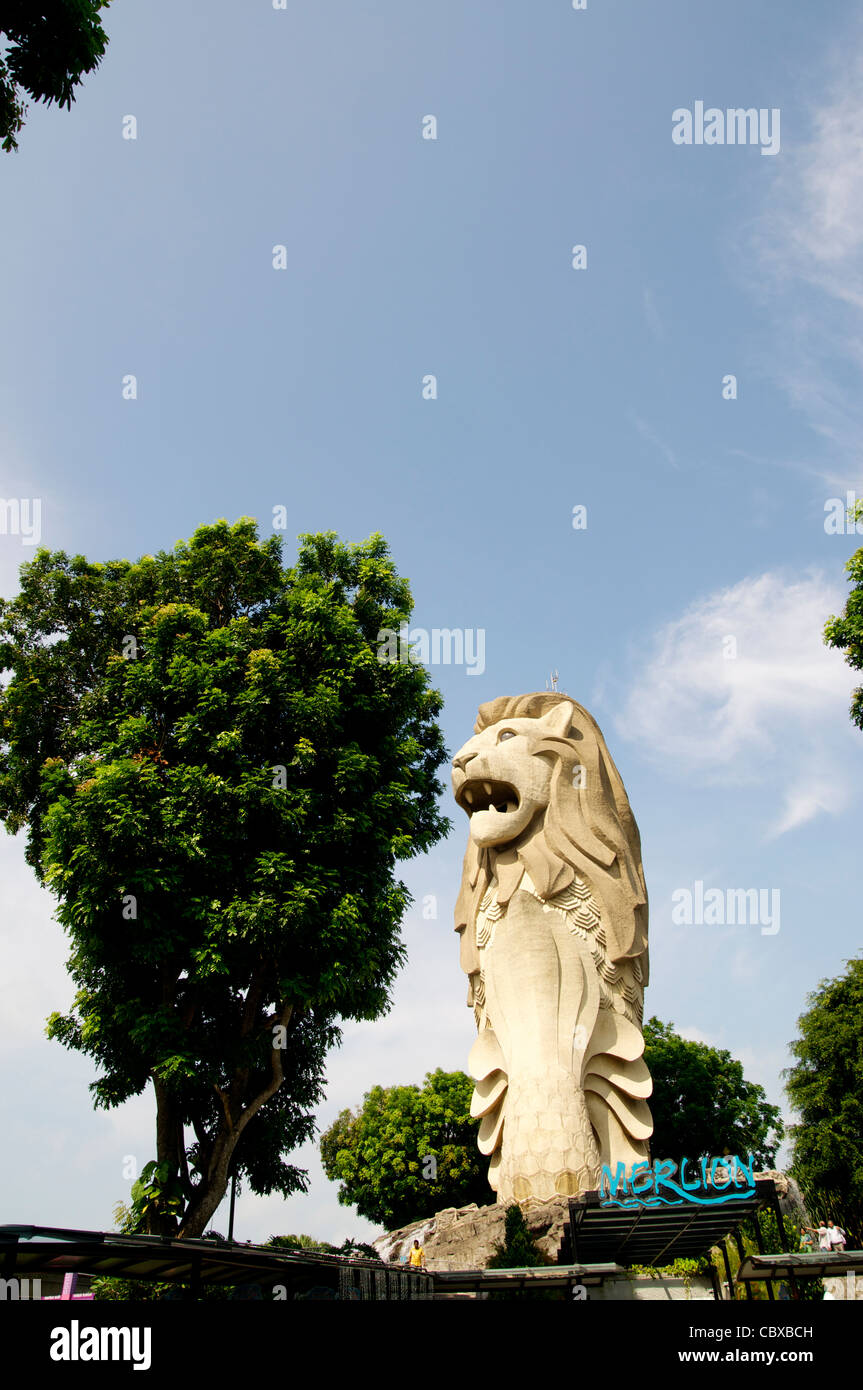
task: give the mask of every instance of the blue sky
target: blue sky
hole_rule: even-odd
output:
[[[780,1076],[806,995],[862,947],[853,877],[859,858],[861,736],[847,718],[853,674],[820,635],[848,592],[843,567],[860,538],[825,533],[825,502],[863,488],[859,454],[863,406],[863,26],[855,4],[764,0],[693,6],[690,0],[542,0],[370,1],[240,0],[116,0],[106,15],[109,51],[68,112],[31,106],[17,155],[1,159],[0,497],[42,500],[41,542],[103,560],[168,547],[208,520],[253,515],[269,535],[275,506],[287,508],[286,559],[299,532],[331,529],[353,541],[382,530],[415,595],[414,625],[485,630],[485,670],[434,666],[451,751],[468,737],[481,700],[543,688],[550,671],[601,723],[640,825],[651,908],[649,1012],[733,1053],[784,1107]],[[44,1018],[71,1000],[64,937],[24,861],[22,840],[0,839],[2,1078],[7,1135],[0,1161],[5,1220],[105,1228],[128,1189],[122,1161],[153,1156],[155,1111],[148,1095],[111,1114],[90,1110],[91,1063],[43,1039]],[[452,804],[453,835],[403,874],[417,901],[404,926],[411,957],[384,1021],[350,1027],[331,1063],[322,1126],[376,1083],[419,1082],[427,1070],[464,1068],[473,1034],[451,921],[467,831]],[[309,1148],[310,1193],[288,1201],[240,1196],[236,1231],[244,1239],[297,1230],[336,1240],[373,1229],[338,1201]],[[780,890],[782,927],[674,925],[671,894],[700,880],[708,887]],[[672,112],[696,104],[781,111],[781,148],[673,143]],[[10,595],[32,547],[0,534],[0,592]],[[420,917],[426,894],[438,898],[437,920]],[[587,247],[587,268],[572,269],[572,246]],[[437,118],[437,140],[421,138],[425,116]],[[137,400],[122,397],[126,375],[137,377]],[[737,377],[737,399],[722,398],[726,375]],[[437,377],[437,399],[422,398],[427,374]],[[572,528],[577,505],[587,507],[587,529]],[[286,269],[273,269],[273,247],[285,246]]]

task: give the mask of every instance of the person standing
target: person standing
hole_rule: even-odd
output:
[[[846,1245],[846,1235],[842,1228],[838,1227],[835,1222],[835,1218],[831,1218],[831,1222],[829,1229],[830,1246],[832,1250],[838,1253],[844,1252]]]
[[[409,1264],[412,1269],[425,1269],[425,1255],[424,1250],[420,1245],[418,1239],[415,1239],[412,1247],[409,1253]]]
[[[831,1248],[829,1229],[828,1225],[822,1224],[817,1228],[804,1228],[804,1230],[811,1232],[813,1235],[818,1234],[819,1250],[822,1251],[830,1252]]]

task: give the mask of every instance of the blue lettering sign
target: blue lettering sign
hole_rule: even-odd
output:
[[[652,1166],[646,1161],[632,1164],[628,1176],[624,1163],[618,1163],[613,1174],[609,1165],[603,1165],[600,1180],[600,1204],[629,1210],[689,1204],[704,1206],[714,1206],[753,1197],[755,1192],[754,1159],[750,1155],[745,1163],[732,1154],[724,1157],[700,1158],[700,1177],[692,1174],[693,1162],[685,1157],[679,1164],[669,1159],[654,1161]],[[725,1180],[721,1181],[717,1169],[725,1169]],[[686,1165],[690,1164],[689,1181]]]
[[[600,1180],[600,1193],[613,1198],[617,1196],[620,1186],[624,1195],[628,1193],[629,1189],[626,1177],[625,1163],[619,1162],[613,1175],[608,1165],[603,1164]]]

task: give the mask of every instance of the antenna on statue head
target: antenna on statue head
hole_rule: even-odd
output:
[[[546,691],[558,692],[559,670],[553,670],[550,676],[550,685],[548,679],[546,682]]]

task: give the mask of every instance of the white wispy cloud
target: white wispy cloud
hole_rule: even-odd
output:
[[[667,335],[664,323],[658,309],[653,291],[650,287],[644,287],[642,301],[645,319],[650,332],[659,343],[666,343]]]
[[[816,572],[792,581],[768,572],[704,597],[657,633],[637,675],[618,724],[621,736],[638,740],[649,756],[672,774],[735,785],[759,782],[781,793],[781,808],[768,832],[775,836],[802,824],[822,810],[836,814],[848,804],[853,784],[844,759],[850,731],[848,708],[855,681],[840,652],[824,646],[822,636],[825,619],[841,610],[846,595]]]
[[[669,445],[656,433],[648,423],[638,416],[631,416],[632,421],[640,435],[663,454],[669,464],[674,468],[678,468],[676,455]]]
[[[719,1046],[717,1040],[696,1027],[690,1026],[683,1026],[677,1029],[678,1034],[685,1040],[705,1044],[712,1047]]]
[[[738,259],[753,289],[773,319],[772,346],[760,355],[761,365],[818,434],[834,446],[853,475],[859,475],[859,445],[863,421],[863,79],[863,24],[857,22],[814,76],[820,96],[809,104],[809,137],[798,143],[784,142],[762,209],[745,233],[751,254]]]

